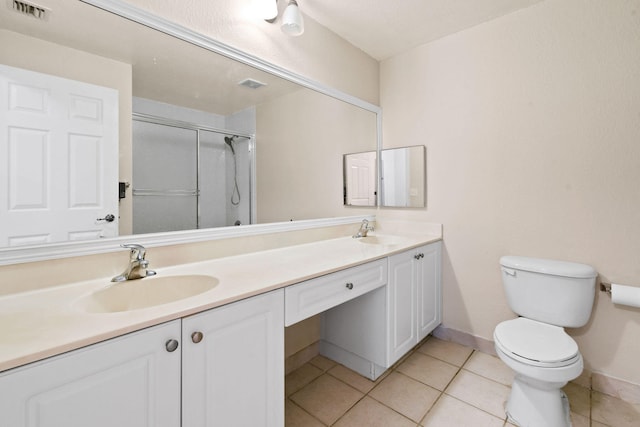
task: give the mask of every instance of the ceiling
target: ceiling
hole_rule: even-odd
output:
[[[118,61],[132,66],[132,83],[134,96],[222,115],[229,115],[300,89],[297,84],[223,56],[157,31],[79,1],[61,0],[36,0],[37,4],[50,10],[50,16],[44,21],[14,11],[11,2],[0,1],[0,41],[5,30]],[[266,86],[254,90],[238,84],[245,79],[257,80]],[[60,69],[64,69],[64,59],[61,59]],[[23,56],[34,55],[34,51],[30,51]]]
[[[59,0],[37,0],[38,4],[53,10],[45,24],[31,17],[26,17],[11,11],[11,2],[0,5],[0,30],[5,29],[132,64],[134,95],[224,115],[239,111],[249,105],[258,105],[266,99],[297,89],[296,85],[268,74],[234,62],[150,29],[121,19],[79,1]],[[544,0],[298,0],[302,13],[345,39],[377,60],[382,60],[420,45],[532,5]],[[268,84],[255,92],[236,84],[248,77]],[[221,0],[217,7],[232,9],[239,6],[237,0]],[[289,0],[279,0],[281,11]],[[214,74],[209,70],[226,70]],[[242,0],[247,2],[264,0]]]
[[[544,0],[297,0],[302,14],[311,18],[348,41],[377,60],[383,60],[415,47],[530,6]]]

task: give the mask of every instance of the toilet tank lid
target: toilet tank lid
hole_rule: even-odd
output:
[[[593,278],[597,276],[595,269],[589,265],[571,262],[546,259],[517,256],[504,256],[500,258],[500,263],[503,267],[513,269],[565,277],[578,278]]]

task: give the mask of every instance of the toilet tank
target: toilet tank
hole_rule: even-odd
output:
[[[595,294],[597,273],[591,266],[577,263],[544,259],[514,256],[503,256],[500,260],[503,283],[508,302],[512,310],[519,315],[527,318],[562,327],[580,327],[587,323],[591,313]]]

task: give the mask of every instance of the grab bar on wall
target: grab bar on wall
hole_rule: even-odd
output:
[[[199,196],[200,191],[196,189],[190,190],[165,190],[143,189],[133,189],[133,196]]]

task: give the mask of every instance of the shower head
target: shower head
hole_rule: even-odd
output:
[[[237,137],[237,135],[233,135],[235,136],[225,136],[224,139],[225,143],[229,146],[231,150],[233,155],[235,155],[235,150],[233,146],[233,143]]]

